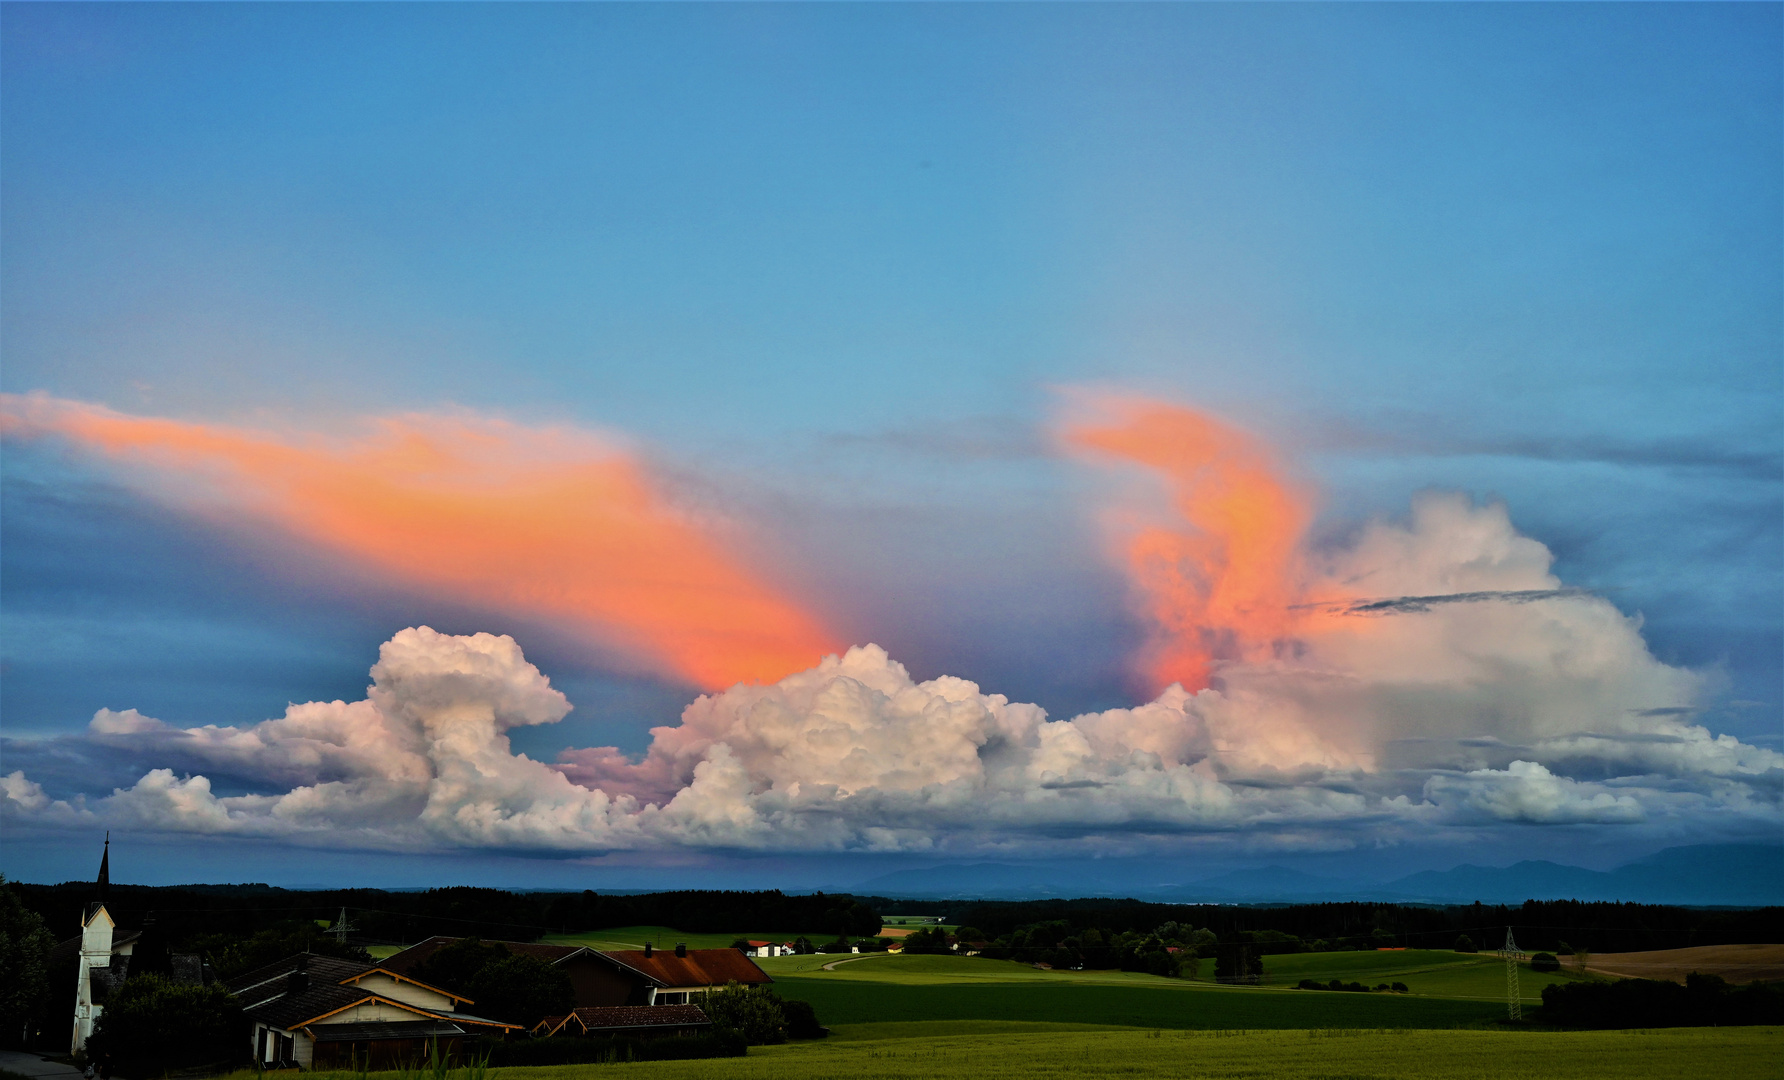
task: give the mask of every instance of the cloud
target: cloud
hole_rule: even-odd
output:
[[[509,637],[404,629],[383,645],[364,700],[299,703],[261,724],[183,728],[130,710],[101,710],[79,738],[8,741],[8,760],[37,763],[134,762],[128,783],[56,798],[22,768],[0,782],[0,814],[12,829],[94,824],[388,850],[498,849],[569,853],[645,850],[1020,852],[1139,850],[1189,837],[1334,846],[1477,831],[1587,825],[1624,829],[1774,831],[1784,822],[1784,755],[1695,725],[1712,689],[1702,675],[1655,659],[1635,618],[1554,576],[1550,550],[1516,531],[1505,505],[1427,491],[1403,520],[1374,520],[1344,543],[1314,550],[1303,542],[1310,504],[1250,437],[1186,409],[1112,398],[1068,435],[1074,445],[1163,480],[1164,500],[1111,519],[1135,597],[1154,634],[1142,666],[1163,688],[1143,704],[1060,719],[951,675],[920,682],[878,645],[851,647],[761,681],[715,682],[636,757],[609,746],[570,750],[548,764],[514,752],[508,731],[559,721],[571,706]],[[646,653],[710,678],[791,654],[793,638],[769,626],[772,651],[731,651],[753,612],[789,612],[760,591],[738,611],[715,613],[650,577],[680,565],[613,556],[660,540],[669,554],[687,555],[696,593],[717,577],[742,590],[740,572],[650,499],[629,460],[584,445],[585,436],[472,421],[404,418],[359,444],[297,443],[235,431],[125,418],[47,399],[12,399],[2,414],[223,492],[276,520],[298,509],[328,526],[288,525],[321,544],[338,535],[396,538],[347,547],[366,559],[412,560],[470,593],[497,582],[540,610],[562,610],[546,555],[565,559],[567,594],[590,600],[605,631],[632,630]],[[430,530],[456,521],[487,530],[475,544],[444,536],[432,552]],[[592,567],[639,569],[640,580],[607,582]],[[637,529],[614,541],[602,530],[617,514]],[[597,553],[588,559],[564,546],[580,536]],[[265,501],[239,485],[264,477]]]
[[[1155,507],[1150,522],[1126,512],[1109,520],[1139,608],[1154,632],[1144,670],[1156,687],[1178,682],[1197,690],[1207,685],[1216,661],[1255,657],[1288,635],[1297,618],[1301,539],[1312,518],[1311,499],[1283,478],[1274,457],[1256,439],[1211,417],[1183,407],[1134,398],[1085,395],[1077,401],[1087,415],[1066,427],[1063,440],[1076,451],[1151,469],[1168,487],[1168,507]]]
[[[389,580],[503,611],[544,618],[573,631],[605,653],[713,689],[742,680],[771,679],[802,668],[836,647],[817,619],[748,571],[709,531],[669,505],[635,457],[607,437],[567,427],[530,427],[472,415],[404,415],[368,420],[364,436],[345,439],[124,415],[95,405],[43,396],[0,395],[0,431],[12,438],[57,436],[118,467],[131,484],[164,501],[228,524],[247,516]]]
[[[1193,692],[1174,684],[1149,703],[1062,719],[950,676],[920,682],[877,645],[855,647],[770,684],[740,684],[699,698],[635,760],[611,747],[568,751],[552,764],[512,752],[507,731],[558,720],[570,707],[510,638],[405,629],[383,647],[364,701],[293,704],[282,717],[244,728],[178,728],[133,712],[99,712],[81,743],[160,766],[107,796],[54,800],[22,772],[6,778],[0,805],[13,825],[48,827],[84,822],[399,850],[494,848],[570,853],[644,849],[969,852],[1137,850],[1185,836],[1280,839],[1329,846],[1473,830],[1588,825],[1624,828],[1774,830],[1784,819],[1784,756],[1681,720],[1706,691],[1700,677],[1654,660],[1632,620],[1598,597],[1567,594],[1523,603],[1433,605],[1387,618],[1337,618],[1304,624],[1295,649],[1213,663],[1210,687]],[[1503,507],[1426,494],[1405,522],[1378,522],[1306,570],[1313,585],[1363,584],[1415,596],[1490,590],[1557,590],[1543,547],[1515,534]],[[260,779],[248,795],[217,795],[206,770]],[[1478,755],[1502,755],[1496,763],[1457,764]]]
[[[1633,795],[1615,793],[1597,785],[1579,782],[1555,775],[1538,762],[1516,760],[1504,770],[1478,769],[1457,777],[1435,776],[1426,781],[1424,792],[1427,800],[1434,803],[1455,803],[1499,821],[1550,824],[1618,824],[1640,822],[1647,816],[1641,801]]]

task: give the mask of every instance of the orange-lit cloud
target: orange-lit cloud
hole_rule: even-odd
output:
[[[1205,687],[1217,660],[1259,659],[1286,638],[1302,616],[1295,608],[1301,589],[1300,543],[1313,514],[1310,499],[1282,477],[1270,453],[1254,437],[1188,408],[1149,400],[1112,396],[1087,399],[1095,418],[1070,425],[1065,433],[1068,445],[1150,468],[1168,482],[1173,520],[1166,524],[1144,523],[1121,529],[1122,557],[1153,635],[1143,672],[1158,688],[1178,681],[1191,691]]]
[[[11,436],[59,435],[110,460],[132,466],[150,489],[212,515],[249,515],[395,581],[471,603],[555,622],[608,650],[707,688],[775,678],[806,668],[837,646],[816,619],[751,574],[715,542],[668,506],[633,456],[589,432],[559,427],[534,428],[475,416],[402,415],[371,420],[369,433],[358,438],[292,437],[244,428],[130,416],[90,404],[40,396],[0,395],[0,430]]]

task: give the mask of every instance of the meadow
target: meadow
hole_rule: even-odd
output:
[[[1494,954],[1466,954],[1445,950],[1407,950],[1326,952],[1277,955],[1264,957],[1264,986],[1291,986],[1308,977],[1323,983],[1335,978],[1348,982],[1356,981],[1372,987],[1379,983],[1404,982],[1413,995],[1505,1001],[1505,963]],[[1520,999],[1537,1002],[1545,985],[1574,981],[1581,976],[1571,972],[1535,973],[1527,963],[1519,966]],[[1211,971],[1211,962],[1204,961],[1203,968]]]
[[[1695,1029],[1619,1032],[1364,1030],[1135,1030],[1073,1025],[1002,1024],[954,1022],[861,1025],[819,1042],[752,1048],[746,1057],[691,1061],[500,1069],[499,1080],[793,1080],[943,1078],[1117,1077],[1134,1080],[1156,1077],[1271,1078],[1275,1080],[1472,1080],[1483,1077],[1522,1080],[1664,1080],[1713,1071],[1721,1080],[1776,1077],[1784,1049],[1784,1028]],[[372,1074],[399,1080],[401,1074]]]
[[[1182,1030],[1190,1029],[1342,1027],[1349,1028],[1444,1028],[1491,1023],[1504,1013],[1502,1002],[1403,995],[1317,992],[1265,987],[1236,987],[1116,971],[1044,971],[1019,963],[967,957],[880,955],[851,959],[812,955],[757,961],[774,978],[781,997],[811,1001],[823,1023],[832,1025],[959,1020],[1068,1022]]]

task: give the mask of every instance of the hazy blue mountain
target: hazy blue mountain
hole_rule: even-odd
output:
[[[1230,871],[1201,879],[1183,867],[1146,860],[1099,860],[1095,862],[972,863],[899,870],[850,886],[856,894],[903,897],[1034,899],[1054,897],[1120,896],[1165,902],[1257,903],[1354,900],[1426,903],[1520,903],[1527,899],[1564,899],[1731,906],[1784,905],[1784,845],[1730,844],[1670,848],[1606,872],[1533,859],[1505,867],[1463,865],[1440,871],[1423,871],[1378,884],[1324,877],[1277,865]]]

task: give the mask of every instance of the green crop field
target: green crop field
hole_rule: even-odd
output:
[[[1493,954],[1462,954],[1444,950],[1406,950],[1402,951],[1327,952],[1278,955],[1264,957],[1265,985],[1292,985],[1307,977],[1323,983],[1335,978],[1372,985],[1402,981],[1413,995],[1505,1000],[1505,962]],[[1519,970],[1520,997],[1539,1001],[1543,986],[1574,981],[1578,976],[1562,972],[1537,973],[1524,964]],[[1211,962],[1203,961],[1203,969],[1211,971]]]
[[[802,956],[758,961],[774,977],[781,996],[811,1002],[825,1024],[962,1020],[1067,1022],[1176,1029],[1348,1027],[1443,1028],[1490,1023],[1503,1013],[1499,1002],[1399,995],[1316,992],[1274,988],[1232,987],[1118,971],[1051,972],[1012,962],[952,956],[874,956],[838,961],[838,957]]]
[[[1275,1080],[1499,1080],[1664,1080],[1713,1072],[1720,1080],[1775,1078],[1784,1055],[1784,1028],[1691,1029],[1627,1032],[1332,1030],[1236,1031],[1156,1031],[1078,1026],[969,1024],[957,1022],[866,1025],[821,1042],[754,1048],[744,1058],[498,1070],[500,1080],[792,1080],[942,1078],[1119,1077],[1130,1080],[1158,1077],[1271,1078]],[[383,1080],[399,1080],[396,1074],[372,1074]],[[317,1080],[350,1080],[321,1074]]]

